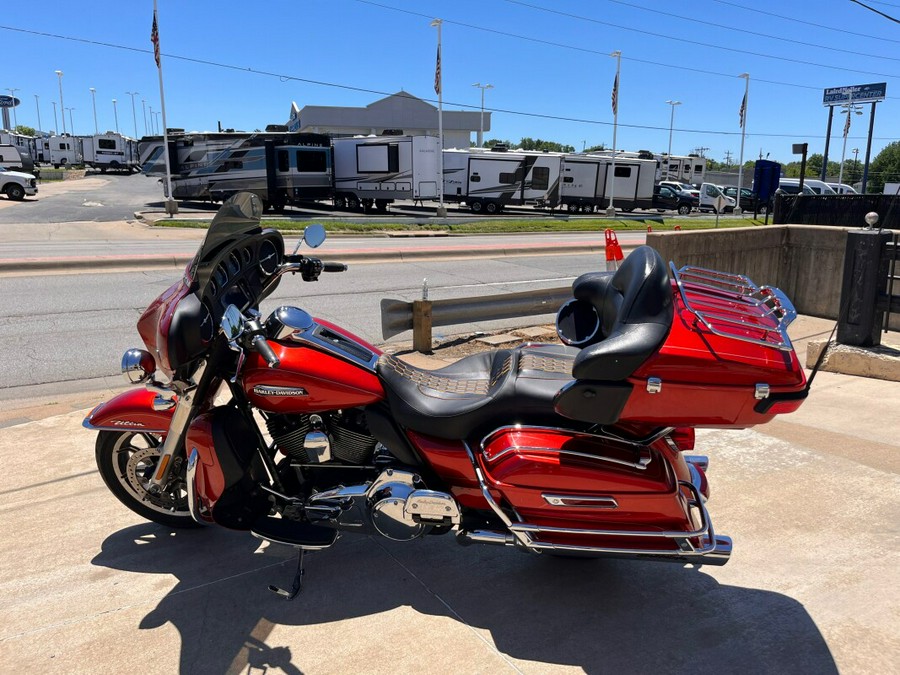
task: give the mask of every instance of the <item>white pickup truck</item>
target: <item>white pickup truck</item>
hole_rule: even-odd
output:
[[[38,190],[35,175],[13,171],[0,167],[0,192],[6,195],[10,200],[21,201],[27,196],[33,196],[37,194]]]

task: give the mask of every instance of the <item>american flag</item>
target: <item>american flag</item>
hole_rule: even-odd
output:
[[[157,15],[154,9],[152,28],[150,39],[154,46],[154,55],[157,67],[161,67],[160,56],[160,50],[158,30]]]
[[[739,124],[740,128],[744,128],[746,114],[747,102],[747,95],[745,91],[740,108],[739,113]]]
[[[611,98],[612,108],[614,115],[616,115],[618,111],[618,100],[619,78],[618,72],[615,77]]]
[[[847,116],[844,127],[843,132],[843,137],[846,138],[849,133],[851,125],[851,118],[853,111],[851,107],[847,112]]]
[[[434,85],[434,89],[436,94],[440,95],[442,87],[441,84],[441,50],[439,45],[437,50],[436,65]]]

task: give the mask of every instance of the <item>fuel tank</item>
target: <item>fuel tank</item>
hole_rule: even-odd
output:
[[[302,310],[291,307],[280,307],[266,321],[267,338],[280,363],[277,368],[269,368],[264,359],[255,352],[248,354],[243,369],[243,387],[251,403],[263,410],[280,413],[307,413],[372,404],[384,398],[384,391],[374,369],[381,352],[350,333],[330,324],[316,320]]]

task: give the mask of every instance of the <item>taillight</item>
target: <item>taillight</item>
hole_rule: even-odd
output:
[[[670,439],[680,452],[685,452],[692,451],[695,446],[695,429],[692,427],[680,427],[673,430],[669,435]]]

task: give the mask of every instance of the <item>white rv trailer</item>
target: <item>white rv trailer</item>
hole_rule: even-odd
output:
[[[377,210],[385,210],[387,205],[397,199],[416,200],[432,200],[438,198],[440,147],[438,138],[433,136],[365,136],[333,139],[334,162],[334,202],[340,208],[370,208],[374,205]]]
[[[698,186],[706,180],[706,158],[697,156],[686,156],[668,155],[664,153],[654,153],[647,151],[616,151],[617,164],[619,158],[632,159],[652,159],[656,161],[656,181],[667,180],[673,180]],[[611,150],[603,150],[591,154],[602,156],[612,156]]]
[[[85,166],[98,169],[104,173],[108,170],[117,171],[129,171],[139,167],[137,148],[137,140],[111,131],[105,133],[78,137],[81,139],[83,159]]]
[[[656,160],[616,157],[614,176],[612,157],[580,154],[565,155],[562,170],[561,205],[571,212],[589,212],[607,207],[612,191],[615,206],[625,211],[630,211],[636,208],[651,208],[656,172]]]
[[[36,138],[36,153],[42,162],[51,164],[56,168],[78,165],[82,164],[81,139],[67,134],[65,135],[54,135]]]
[[[18,150],[20,155],[26,164],[30,163],[32,166],[40,161],[37,150],[36,138],[7,130],[0,130],[0,145],[14,145]]]
[[[169,150],[173,197],[179,200],[223,201],[237,192],[248,191],[258,195],[266,207],[279,211],[289,204],[330,198],[332,191],[332,157],[329,137],[316,134],[294,134],[281,132],[241,133],[169,133]],[[139,143],[142,171],[148,175],[165,176],[165,160],[162,137],[144,137]]]
[[[443,151],[444,199],[467,204],[473,212],[499,213],[506,205],[556,206],[559,202],[559,181],[563,154],[556,153],[508,150],[495,147],[491,149],[470,148],[461,150],[449,149]]]
[[[8,144],[0,144],[0,167],[12,171],[16,171],[34,174],[34,165],[31,156],[22,153],[16,145]]]

